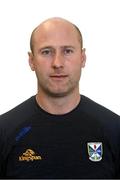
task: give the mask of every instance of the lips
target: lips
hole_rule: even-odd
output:
[[[55,75],[57,74],[49,76],[54,79],[63,79],[69,76],[67,75],[59,74]]]

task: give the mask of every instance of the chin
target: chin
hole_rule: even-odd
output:
[[[73,92],[73,89],[69,89],[69,90],[64,91],[66,90],[62,91],[63,90],[59,91],[61,90],[55,91],[50,91],[46,93],[50,95],[49,96],[57,98],[62,97],[63,97],[67,96]]]

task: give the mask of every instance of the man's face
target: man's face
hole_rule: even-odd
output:
[[[82,50],[81,47],[79,39],[77,30],[70,24],[65,22],[59,23],[61,22],[47,22],[39,27],[36,31],[34,35],[34,50],[33,54],[29,52],[29,62],[32,70],[34,70],[36,74],[38,82],[38,90],[50,96],[57,97],[62,97],[71,93],[77,90],[79,90],[79,81],[81,73],[81,68],[85,66],[85,50]]]

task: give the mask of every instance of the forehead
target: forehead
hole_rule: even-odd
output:
[[[80,39],[79,35],[76,29],[73,25],[74,24],[65,21],[61,21],[55,20],[53,21],[49,21],[42,24],[37,27],[34,32],[33,36],[33,40],[34,46],[38,44],[41,45],[45,44],[50,45],[69,45],[78,44]]]

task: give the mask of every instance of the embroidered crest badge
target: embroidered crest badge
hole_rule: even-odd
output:
[[[102,160],[103,151],[102,142],[88,142],[87,145],[88,152],[89,158],[91,161],[97,162]]]

